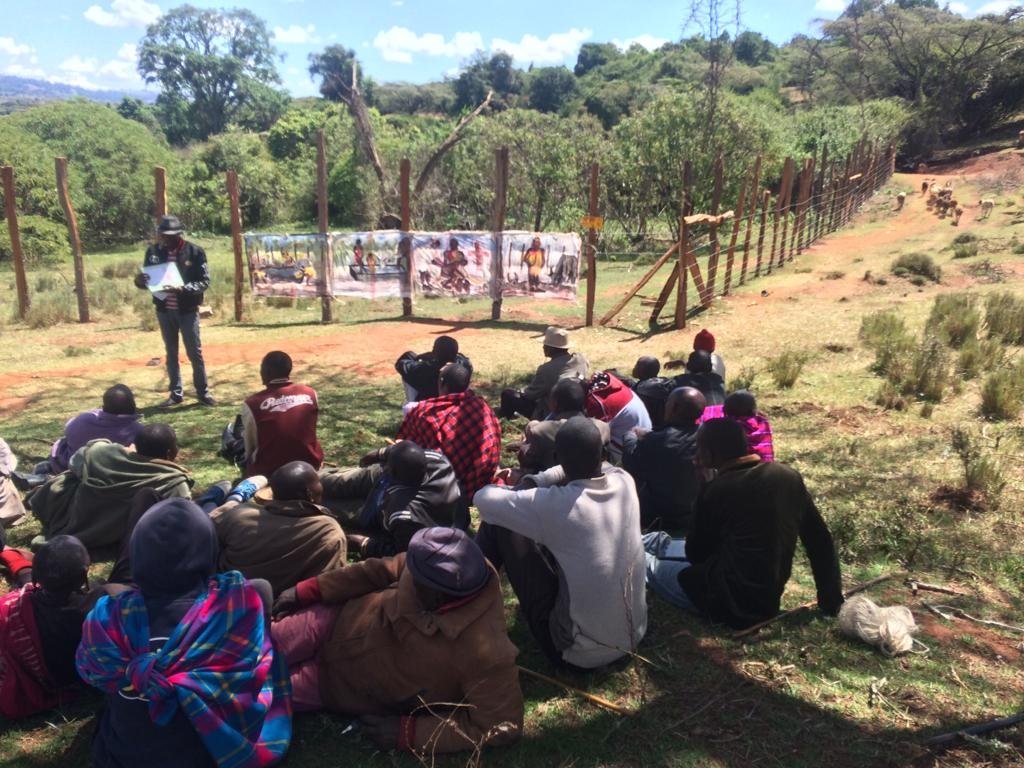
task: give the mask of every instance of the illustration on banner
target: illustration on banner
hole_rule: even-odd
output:
[[[315,234],[281,235],[274,234],[248,234],[243,238],[253,294],[259,296],[315,297],[322,293],[322,281],[318,276],[327,244],[326,236]]]
[[[412,245],[412,237],[396,230],[384,230],[349,233],[332,234],[333,266],[332,288],[335,295],[375,298],[408,296],[408,274]]]
[[[413,235],[413,256],[416,273],[416,291],[427,296],[488,296],[490,292],[492,257],[494,249],[494,238],[490,233],[478,232],[449,232],[445,233],[417,233]]]
[[[576,297],[582,239],[575,233],[549,233],[505,232],[502,236],[502,275],[501,296],[519,296],[536,295],[546,298],[571,299]]]

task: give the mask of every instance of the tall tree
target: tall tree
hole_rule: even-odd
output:
[[[165,104],[184,104],[191,138],[203,139],[220,132],[233,122],[244,123],[244,127],[260,130],[267,128],[283,109],[286,98],[271,87],[280,83],[275,61],[277,54],[264,21],[246,9],[200,9],[190,5],[183,5],[169,11],[148,27],[139,49],[138,70],[146,82],[160,84]]]
[[[576,94],[577,84],[575,76],[566,67],[545,67],[531,73],[528,89],[530,107],[543,112],[559,112],[568,101]]]

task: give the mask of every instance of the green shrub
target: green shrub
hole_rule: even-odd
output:
[[[912,274],[908,279],[911,284],[918,287],[922,287],[928,283],[928,278],[922,275]]]
[[[794,386],[800,375],[807,360],[807,355],[793,351],[787,351],[777,356],[769,358],[765,367],[779,389],[788,389]]]
[[[45,329],[59,324],[72,322],[76,317],[76,303],[70,290],[67,295],[57,292],[50,292],[34,296],[24,321],[31,329]]]
[[[984,447],[980,437],[975,436],[965,428],[955,427],[951,434],[951,446],[961,463],[964,474],[964,488],[968,491],[981,492],[984,496],[990,508],[998,508],[1002,492],[1007,484],[998,462]]]
[[[886,310],[863,316],[859,335],[867,347],[875,351],[875,360],[873,368],[876,372],[891,379],[898,380],[902,377],[902,372],[914,343],[902,317],[892,310]]]
[[[933,402],[940,402],[950,379],[950,364],[947,349],[940,340],[932,336],[927,336],[912,351],[907,372],[900,383],[900,391],[906,395],[915,395],[917,398]]]
[[[960,234],[959,234],[953,239],[952,243],[955,245],[959,245],[977,242],[977,236],[969,232],[965,232]]]
[[[1016,255],[1024,255],[1024,243],[1014,245],[1012,249],[1012,253]]]
[[[827,272],[822,279],[829,280],[837,280],[841,279],[845,276],[845,272],[837,270]]]
[[[58,277],[53,274],[44,274],[37,276],[35,286],[35,293],[40,294],[50,292],[58,289]]]
[[[979,252],[979,245],[975,242],[963,244],[957,244],[953,246],[953,259],[960,259],[971,258],[977,256]]]
[[[1001,340],[1004,343],[1019,345],[1024,344],[1024,299],[1020,299],[1009,292],[992,293],[987,298],[985,308],[985,317],[989,337]]]
[[[18,219],[20,241],[24,258],[27,264],[38,264],[58,261],[70,252],[67,230],[64,225],[49,220],[40,216],[21,214]],[[0,261],[10,260],[13,256],[8,229],[4,225],[0,230]]]
[[[986,377],[981,390],[981,412],[987,418],[994,420],[1009,420],[1016,419],[1024,406],[1024,365],[1002,367]]]
[[[958,375],[965,379],[973,379],[985,372],[997,368],[1001,363],[1005,354],[1003,346],[996,340],[990,339],[970,340],[960,348],[956,366]]]
[[[139,262],[132,260],[123,260],[113,264],[108,264],[104,265],[101,271],[102,277],[106,279],[124,279],[132,277],[139,271]]]
[[[941,269],[930,256],[920,253],[910,253],[898,257],[891,266],[891,272],[896,276],[917,275],[938,283],[941,279]]]
[[[981,316],[974,296],[967,293],[954,293],[937,296],[934,301],[931,312],[925,326],[926,332],[935,335],[951,347],[959,348],[969,341],[976,340],[981,323]]]
[[[728,390],[730,392],[734,392],[741,389],[751,390],[758,372],[756,368],[749,366],[745,366],[740,369],[738,374],[730,380]]]
[[[906,409],[907,403],[905,399],[899,392],[891,381],[886,380],[881,385],[875,397],[875,403],[886,410],[894,410],[901,411]]]

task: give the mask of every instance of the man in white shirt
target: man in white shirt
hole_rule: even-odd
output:
[[[563,464],[539,474],[526,476],[515,488],[490,485],[477,492],[474,500],[482,521],[477,541],[496,569],[504,566],[537,643],[554,664],[590,669],[606,665],[634,651],[646,631],[647,613],[644,586],[645,558],[640,534],[638,497],[632,478],[623,470],[601,463],[602,441],[598,430],[587,417],[577,416],[569,419],[556,435],[556,452]]]

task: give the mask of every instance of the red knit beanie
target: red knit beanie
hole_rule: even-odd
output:
[[[702,350],[711,353],[715,351],[716,344],[714,336],[706,329],[702,329],[694,338],[693,346],[694,350]]]

